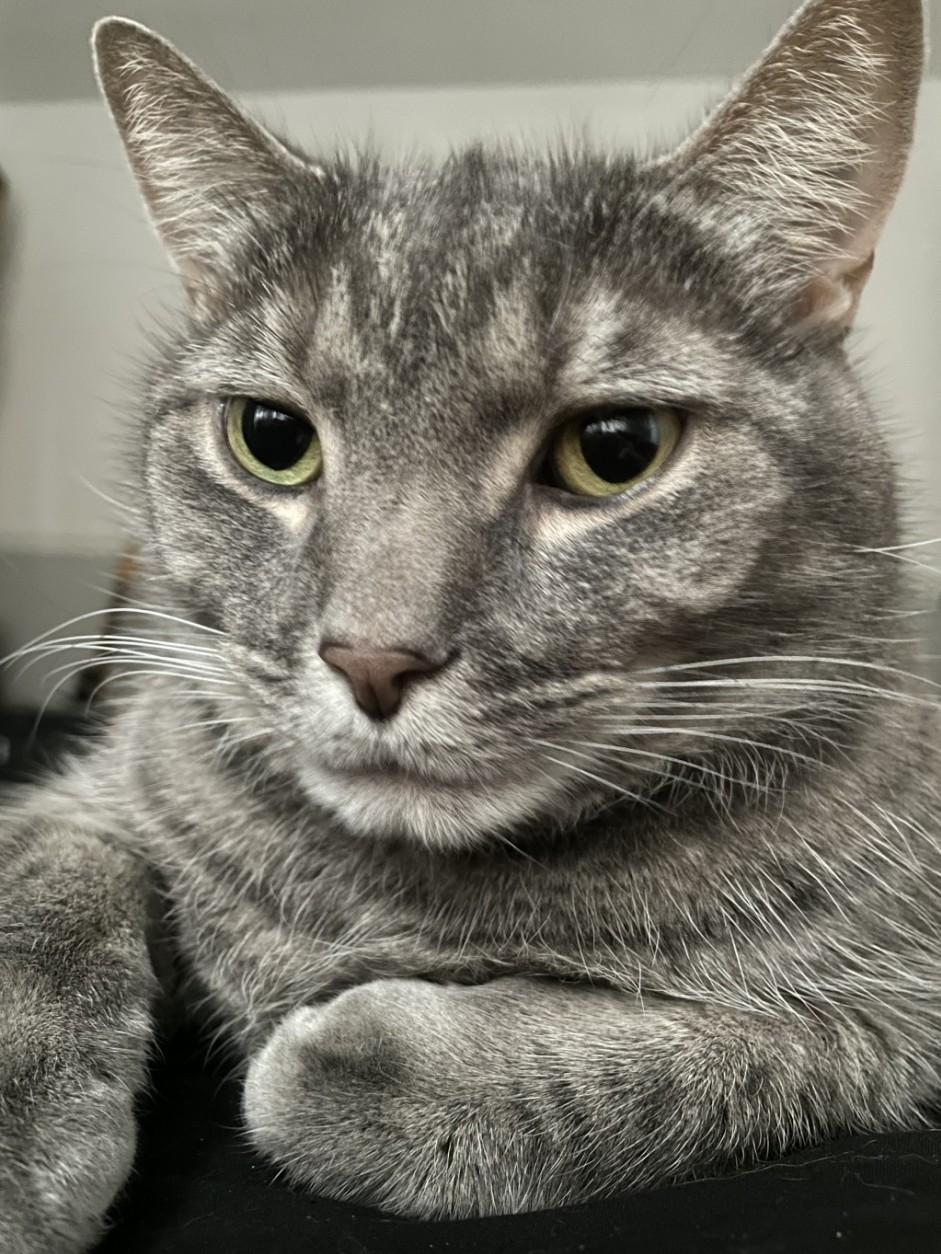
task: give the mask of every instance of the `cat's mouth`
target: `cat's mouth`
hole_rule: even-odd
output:
[[[503,765],[485,773],[480,768],[461,770],[461,763],[441,764],[429,760],[427,768],[387,761],[380,765],[367,759],[359,763],[306,762],[298,772],[306,792],[318,804],[335,813],[352,831],[367,837],[405,837],[430,846],[455,848],[479,845],[495,834],[504,833],[550,809],[557,809],[561,800],[557,787],[544,775],[511,774]]]
[[[310,765],[315,772],[340,784],[351,786],[371,786],[420,790],[461,792],[469,789],[500,787],[511,783],[519,776],[511,770],[505,756],[498,758],[484,750],[456,744],[441,745],[426,741],[409,744],[358,744],[349,742],[327,746],[314,755]]]
[[[488,778],[485,786],[483,781],[459,776],[438,774],[431,770],[420,770],[415,767],[389,763],[380,766],[367,764],[356,766],[340,766],[330,765],[322,769],[337,780],[350,785],[398,786],[431,791],[468,792],[484,786],[491,787],[509,783],[508,775],[497,779]]]

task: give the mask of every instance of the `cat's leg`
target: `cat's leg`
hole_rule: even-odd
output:
[[[146,943],[148,911],[152,893],[145,871],[133,857],[81,823],[23,822],[14,827],[9,823],[0,832],[0,1249],[5,1254],[70,1254],[90,1248],[102,1232],[104,1214],[131,1171],[136,1139],[133,1100],[143,1084],[151,1036],[155,981]]]
[[[719,1167],[850,1126],[889,1124],[915,1105],[919,1080],[886,1055],[878,1037],[844,1019],[829,1026],[796,1017],[776,1020],[661,999],[640,1002],[612,992],[517,977],[469,988],[409,980],[376,981],[348,991],[322,1007],[300,1009],[283,1021],[249,1068],[244,1110],[256,1143],[298,1181],[318,1193],[363,1200],[414,1217],[459,1217],[558,1206]]]

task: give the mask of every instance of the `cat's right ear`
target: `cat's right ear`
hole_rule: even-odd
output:
[[[92,39],[96,75],[117,127],[152,220],[182,278],[191,301],[197,309],[211,308],[219,280],[243,239],[265,215],[265,207],[276,198],[288,168],[312,170],[250,118],[228,96],[168,42],[134,21],[111,17],[97,22]]]
[[[715,214],[759,270],[761,287],[797,320],[846,329],[852,324],[881,232],[901,182],[912,141],[919,85],[925,58],[922,0],[806,0],[754,69],[693,136],[663,163],[675,172],[680,186],[692,181],[706,210]]]

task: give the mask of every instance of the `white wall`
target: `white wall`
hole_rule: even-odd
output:
[[[0,161],[12,184],[15,239],[2,291],[6,323],[0,330],[0,550],[110,553],[119,542],[120,523],[88,483],[111,493],[124,419],[133,405],[133,391],[126,384],[146,342],[147,320],[174,303],[176,284],[151,236],[104,108],[95,102],[0,106]],[[542,135],[588,122],[593,133],[629,143],[677,136],[722,89],[710,82],[667,82],[503,89],[495,88],[284,95],[248,100],[273,124],[314,147],[371,133],[387,149],[417,145],[435,150],[478,135]],[[927,84],[912,169],[882,249],[862,313],[860,346],[871,351],[871,381],[892,417],[896,440],[912,479],[922,486],[915,527],[919,535],[941,535],[941,237],[937,222],[941,179],[941,81]]]

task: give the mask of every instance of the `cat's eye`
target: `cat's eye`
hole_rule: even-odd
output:
[[[599,498],[615,496],[656,473],[678,445],[682,431],[681,417],[675,409],[663,406],[604,406],[580,413],[568,419],[555,434],[542,473],[543,482],[581,496]]]
[[[243,468],[254,476],[272,484],[286,486],[301,486],[318,478],[322,468],[322,450],[315,428],[306,418],[287,412],[268,402],[237,396],[226,401],[224,414],[225,436],[232,454]]]

